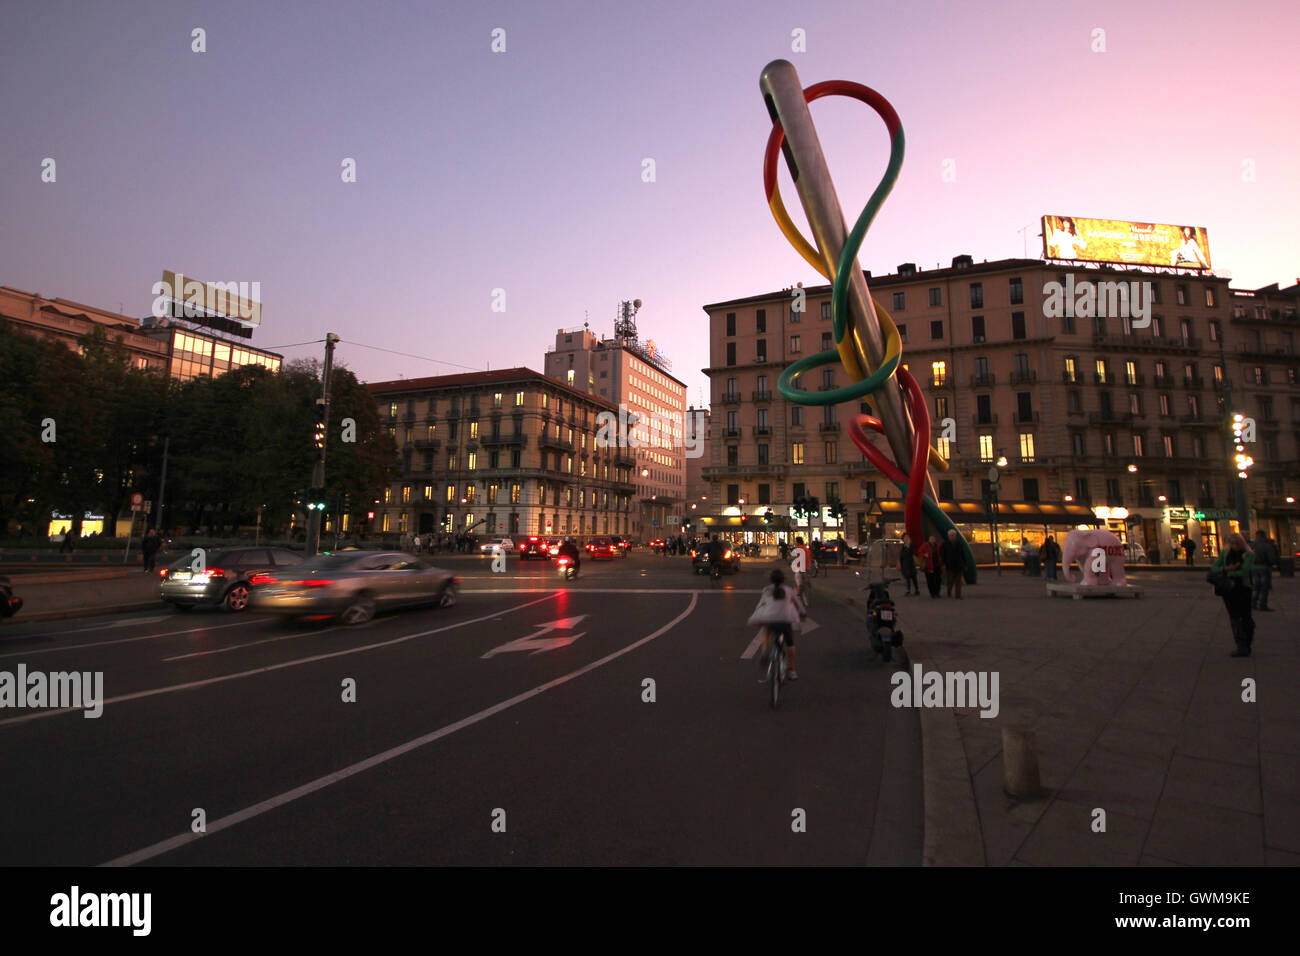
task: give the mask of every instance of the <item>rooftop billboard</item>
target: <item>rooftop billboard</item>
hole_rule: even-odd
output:
[[[1197,269],[1210,269],[1210,259],[1207,233],[1203,227],[1119,220],[1056,216],[1043,216],[1044,258],[1054,259]]]

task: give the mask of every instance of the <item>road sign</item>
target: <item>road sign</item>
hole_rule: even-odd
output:
[[[137,492],[132,494],[131,499],[131,504],[133,508],[138,508],[144,501],[142,493]]]
[[[144,502],[144,510],[143,508],[145,514],[151,514],[152,504],[151,500]]]
[[[1000,470],[995,465],[988,470],[988,479],[991,484],[995,485],[999,482],[1000,476]]]
[[[489,658],[499,653],[520,652],[526,651],[535,654],[566,646],[583,636],[585,632],[566,637],[543,638],[544,635],[553,630],[573,630],[587,615],[580,615],[573,617],[561,619],[536,626],[540,628],[532,634],[489,650],[481,658]]]

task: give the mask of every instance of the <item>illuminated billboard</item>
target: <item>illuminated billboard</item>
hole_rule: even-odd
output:
[[[1210,260],[1207,232],[1203,227],[1104,219],[1093,219],[1064,216],[1043,216],[1044,258],[1198,269],[1210,269]]]
[[[204,283],[180,273],[164,270],[162,281],[154,285],[153,315],[158,318],[169,317],[182,319],[250,339],[253,331],[261,322],[260,282],[230,282]]]

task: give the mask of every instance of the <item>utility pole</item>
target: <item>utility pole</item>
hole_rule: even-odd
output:
[[[326,335],[325,353],[322,377],[322,393],[317,402],[316,458],[312,472],[311,489],[323,489],[325,484],[326,449],[329,425],[329,399],[334,347],[340,339],[338,335],[331,332]],[[305,550],[308,557],[318,554],[323,511],[316,508],[309,508]],[[309,498],[318,497],[309,490]]]
[[[161,470],[158,497],[158,506],[154,525],[158,530],[160,535],[165,535],[165,526],[163,522],[163,515],[166,479],[170,437],[166,436],[164,440],[164,449]]]
[[[1229,444],[1228,459],[1231,472],[1231,478],[1240,531],[1245,537],[1250,529],[1245,480],[1241,478],[1236,467],[1237,444],[1234,435]],[[1224,426],[1231,431],[1233,420],[1233,412],[1229,369],[1226,360],[1222,328],[1220,328],[1218,342],[1222,375],[1221,381],[1223,400],[1223,412],[1222,421]]]

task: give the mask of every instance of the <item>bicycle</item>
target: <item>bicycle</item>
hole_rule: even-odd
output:
[[[768,631],[771,635],[771,648],[769,654],[768,674],[770,690],[770,705],[774,710],[779,707],[781,687],[786,680],[787,668],[785,648],[785,638],[784,633]]]
[[[796,584],[796,594],[802,602],[805,608],[810,608],[813,588],[812,583],[805,574],[802,581]]]
[[[716,588],[720,584],[722,573],[722,567],[721,562],[711,561],[709,567],[709,572],[711,587]]]

